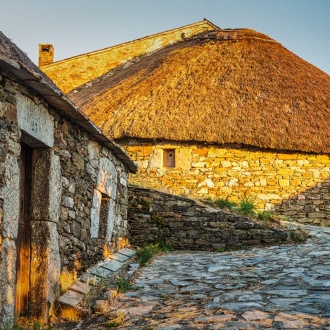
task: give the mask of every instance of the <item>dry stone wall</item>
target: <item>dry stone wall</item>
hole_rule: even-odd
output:
[[[149,243],[154,243],[158,242],[167,244],[176,249],[201,250],[210,250],[239,248],[256,245],[264,245],[285,242],[288,234],[280,229],[268,227],[264,225],[252,222],[249,218],[240,215],[229,213],[202,205],[191,199],[147,189],[135,187],[129,187],[129,205],[128,209],[130,238],[131,243],[139,246],[143,246]]]
[[[266,151],[254,148],[226,147],[208,145],[166,144],[142,144],[122,142],[122,144],[129,155],[138,163],[139,169],[137,174],[130,176],[130,184],[146,187],[180,195],[203,199],[208,198],[214,199],[228,197],[232,202],[237,202],[247,196],[254,197],[259,210],[272,210],[290,217],[299,222],[325,226],[330,226],[330,160],[329,155],[323,155]],[[163,149],[175,149],[175,167],[167,168],[163,166]]]
[[[112,155],[107,148],[101,146],[95,141],[91,140],[87,133],[83,132],[68,121],[62,119],[59,115],[55,115],[55,141],[54,148],[55,154],[59,155],[61,166],[62,191],[60,220],[58,229],[59,231],[60,253],[62,257],[62,286],[65,287],[70,284],[77,275],[98,261],[108,256],[114,251],[127,245],[127,172],[120,161]],[[106,193],[110,206],[108,210],[110,224],[112,231],[107,233],[108,241],[98,235],[99,221],[99,210],[102,193]],[[99,196],[97,200],[95,195]]]

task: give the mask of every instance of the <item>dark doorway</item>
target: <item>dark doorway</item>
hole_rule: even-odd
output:
[[[20,204],[18,230],[18,234],[16,242],[17,255],[16,270],[16,298],[15,311],[16,319],[29,316],[29,299],[30,277],[31,249],[31,220],[32,198],[32,149],[25,144],[21,144],[21,150],[19,166],[20,168]]]

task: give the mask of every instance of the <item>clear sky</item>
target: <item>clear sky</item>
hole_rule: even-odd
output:
[[[302,58],[330,74],[330,0],[0,0],[0,30],[17,44],[36,64],[38,59],[38,43],[52,43],[55,48],[55,60],[57,60],[100,49],[131,40],[196,22],[205,18],[222,28],[233,28],[248,27],[268,35]]]

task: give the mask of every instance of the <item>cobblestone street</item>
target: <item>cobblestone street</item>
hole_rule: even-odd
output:
[[[117,322],[111,323],[108,316],[97,316],[70,329],[104,329],[119,322],[118,329],[266,329],[330,329],[330,228],[307,227],[308,231],[314,236],[304,244],[275,246],[267,248],[255,248],[251,250],[220,253],[197,252],[173,252],[159,256],[149,265],[141,270],[135,281],[136,290],[119,296],[113,305],[112,319],[117,318]]]

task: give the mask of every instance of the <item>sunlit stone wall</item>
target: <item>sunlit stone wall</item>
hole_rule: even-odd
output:
[[[211,198],[211,199],[226,198],[234,202],[238,202],[247,196],[254,200],[259,210],[275,211],[301,222],[326,226],[330,226],[330,159],[328,155],[322,155],[273,151],[264,151],[256,148],[224,147],[207,145],[185,144],[139,144],[129,145],[122,143],[128,154],[138,163],[139,169],[137,174],[130,176],[130,183],[175,194],[202,199]],[[170,149],[175,149],[175,167],[164,167],[163,162],[163,152]]]

